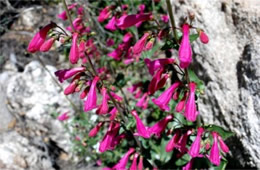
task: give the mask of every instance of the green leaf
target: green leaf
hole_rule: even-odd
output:
[[[218,166],[212,166],[212,169],[217,170],[225,170],[228,162],[227,160],[223,160],[222,158],[220,165]],[[210,167],[210,169],[211,169],[211,168]]]
[[[184,154],[181,158],[177,159],[178,160],[174,163],[178,166],[182,166],[186,164],[190,161],[192,157],[187,153],[188,154]]]
[[[196,40],[199,36],[199,34],[191,34],[189,37],[191,43]]]
[[[219,126],[215,125],[209,125],[205,127],[206,130],[207,128],[207,130],[212,132],[214,131],[218,133],[223,139],[224,140],[234,135],[234,133],[226,130]]]
[[[166,40],[165,44],[161,47],[161,50],[165,50],[172,49],[173,48],[178,50],[179,46],[174,40]]]
[[[199,94],[203,94],[204,92],[205,87],[203,81],[199,79],[195,73],[191,70],[190,69],[188,70],[190,81],[195,82],[197,86],[197,90],[199,91]]]

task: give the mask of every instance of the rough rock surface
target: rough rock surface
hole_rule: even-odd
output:
[[[194,45],[194,58],[195,62],[194,67],[197,71],[198,75],[203,79],[206,85],[206,89],[205,94],[200,102],[200,111],[206,123],[214,123],[224,126],[235,133],[235,137],[229,140],[231,152],[230,155],[235,160],[229,162],[229,166],[236,168],[260,168],[260,81],[260,1],[256,0],[211,0],[203,1],[199,0],[187,1],[172,1],[176,19],[187,16],[187,11],[193,12],[196,17],[195,25],[204,29],[210,38],[210,42],[206,46],[198,41]]]
[[[23,169],[27,168],[32,169],[51,169],[60,167],[57,163],[60,159],[60,157],[68,159],[70,155],[66,154],[70,152],[70,144],[69,135],[65,133],[64,127],[62,125],[58,120],[50,115],[55,112],[62,113],[66,111],[70,111],[70,103],[66,100],[62,91],[54,82],[50,75],[38,61],[31,61],[25,68],[24,72],[13,75],[8,81],[6,93],[8,103],[7,105],[9,109],[16,118],[18,120],[16,125],[13,126],[13,130],[4,132],[0,134],[0,165],[4,168]],[[52,66],[45,66],[52,74],[57,70]]]

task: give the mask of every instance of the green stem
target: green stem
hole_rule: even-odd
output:
[[[176,42],[178,43],[178,38],[177,34],[175,21],[173,16],[172,7],[170,1],[171,0],[166,0],[168,13],[169,14],[171,23],[174,36]]]
[[[65,9],[67,17],[68,17],[71,27],[71,28],[73,31],[74,33],[75,31],[75,29],[72,22],[71,16],[69,12],[68,7],[65,0],[62,0],[63,5]]]

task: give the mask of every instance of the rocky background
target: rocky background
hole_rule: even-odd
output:
[[[0,169],[81,169],[86,169],[85,165],[73,163],[71,152],[69,136],[65,133],[61,123],[53,118],[52,114],[56,112],[60,113],[72,110],[69,101],[65,98],[61,89],[53,79],[53,72],[62,66],[64,58],[54,51],[47,53],[39,53],[32,55],[26,52],[27,44],[34,34],[37,27],[54,19],[57,22],[55,15],[63,9],[49,1],[14,1],[0,0],[1,7],[0,18],[0,125]],[[173,0],[172,4],[177,22],[187,15],[187,11],[195,13],[196,18],[195,25],[204,28],[210,39],[209,45],[202,45],[198,42],[194,44],[195,62],[193,66],[200,78],[204,80],[206,87],[205,94],[200,102],[200,110],[205,123],[213,123],[221,125],[234,132],[235,136],[227,140],[230,150],[228,168],[260,168],[260,64],[260,0]],[[72,95],[71,100],[75,100]]]

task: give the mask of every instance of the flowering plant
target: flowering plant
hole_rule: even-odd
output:
[[[130,2],[126,1],[106,2],[108,1],[88,2],[81,4],[74,3],[69,5],[63,0],[65,11],[59,14],[59,18],[70,23],[66,30],[52,22],[39,30],[29,44],[28,51],[32,53],[39,51],[48,52],[57,40],[61,43],[61,48],[69,48],[68,58],[73,67],[60,70],[55,73],[60,83],[68,79],[70,83],[64,90],[65,96],[77,92],[84,103],[83,112],[69,117],[67,112],[57,117],[61,121],[73,119],[72,123],[80,127],[75,128],[72,134],[77,144],[82,146],[81,151],[88,147],[93,154],[87,154],[90,158],[106,169],[122,169],[167,168],[181,168],[185,169],[198,168],[225,168],[227,161],[224,156],[230,150],[223,141],[233,134],[218,126],[205,124],[202,120],[198,108],[200,95],[204,94],[204,87],[203,83],[190,68],[192,61],[192,50],[191,43],[199,38],[202,43],[206,44],[210,41],[203,29],[197,28],[192,24],[195,17],[191,15],[183,21],[180,28],[176,27],[169,0],[165,2],[156,0],[144,3],[137,1]],[[163,11],[163,5],[167,5],[168,15]],[[91,115],[96,115],[95,120],[91,119]],[[134,11],[135,7],[138,7],[138,11]],[[81,156],[86,156],[86,152]],[[83,131],[79,130],[83,127]]]

